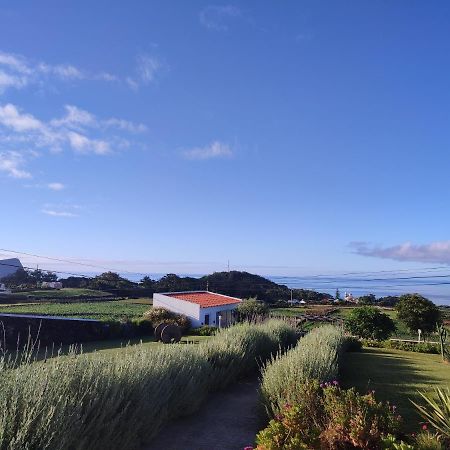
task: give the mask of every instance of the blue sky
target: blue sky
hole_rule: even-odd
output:
[[[65,2],[2,1],[0,9],[0,191],[2,248],[76,259],[138,272],[202,273],[231,267],[266,274],[301,274],[408,269],[450,264],[449,200],[450,92],[450,4],[445,1],[344,1],[225,2],[191,1]]]

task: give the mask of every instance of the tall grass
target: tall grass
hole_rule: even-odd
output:
[[[74,352],[67,356],[49,359],[44,362],[26,361],[10,363],[5,356],[0,361],[0,450],[12,449],[31,450],[51,449],[61,450],[134,449],[139,447],[143,440],[149,440],[166,420],[195,411],[211,390],[228,384],[247,372],[256,368],[258,358],[264,360],[280,349],[292,344],[294,333],[285,323],[271,321],[260,325],[240,325],[220,332],[208,342],[195,346],[184,345],[158,346],[152,349],[137,346],[113,355],[81,355]]]
[[[267,363],[262,372],[261,391],[262,399],[269,416],[273,416],[279,413],[286,403],[295,403],[300,391],[300,387],[306,380],[313,379],[320,381],[330,381],[337,378],[339,358],[344,342],[343,332],[341,328],[329,324],[315,329],[301,339],[295,348],[278,357],[274,357]]]

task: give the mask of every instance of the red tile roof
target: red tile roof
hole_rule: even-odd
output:
[[[237,304],[241,302],[240,299],[210,292],[203,291],[201,292],[193,292],[171,293],[164,294],[164,295],[200,305],[203,308],[219,306],[233,304]]]

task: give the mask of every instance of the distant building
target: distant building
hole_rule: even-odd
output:
[[[63,287],[63,286],[62,282],[61,282],[55,281],[57,282],[42,282],[41,284],[41,288],[46,289],[62,289]]]
[[[194,328],[206,325],[217,327],[226,327],[234,323],[235,312],[236,307],[243,301],[240,299],[207,291],[188,291],[186,292],[162,293],[155,293],[153,296],[153,307],[161,307],[176,313],[186,315],[191,321]]]
[[[348,302],[355,303],[357,302],[355,298],[353,297],[352,293],[346,292],[345,291],[345,295],[344,300]]]
[[[23,267],[19,259],[15,258],[10,258],[12,259],[4,259],[0,260],[0,280],[1,280],[6,277],[10,276],[16,273],[19,269],[23,269]]]
[[[302,306],[306,304],[307,303],[303,300],[295,299],[290,299],[292,300],[288,300],[287,303],[292,306]]]

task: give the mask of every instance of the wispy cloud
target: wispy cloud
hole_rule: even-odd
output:
[[[233,152],[231,148],[228,144],[218,141],[214,141],[209,145],[202,147],[198,147],[187,150],[183,152],[184,157],[188,159],[199,160],[204,160],[218,158],[229,158],[233,156]]]
[[[79,81],[102,81],[108,83],[122,83],[136,90],[140,86],[149,84],[155,81],[157,75],[164,66],[160,59],[146,54],[139,55],[136,61],[135,76],[120,76],[104,71],[94,72],[81,68],[69,63],[57,64],[50,64],[46,62],[32,60],[23,56],[0,51],[0,95],[9,88],[21,89],[29,86],[36,85],[41,89],[47,85],[50,81],[70,82]]]
[[[64,190],[66,186],[62,183],[58,182],[53,182],[47,184],[48,189],[55,191],[60,191]]]
[[[229,26],[229,20],[239,18],[242,14],[241,10],[237,7],[233,5],[209,5],[199,12],[199,17],[200,23],[207,28],[211,30],[218,31],[224,31],[228,30]]]
[[[369,243],[363,242],[353,242],[349,244],[356,254],[364,256],[403,261],[430,263],[450,264],[450,241],[437,241],[426,244],[415,244],[408,242],[388,247],[370,245]]]
[[[18,152],[14,151],[9,151],[0,153],[0,172],[4,172],[12,178],[23,179],[31,178],[31,174],[27,171],[22,168],[25,162],[22,154]]]
[[[139,89],[140,86],[147,85],[156,81],[161,71],[165,68],[165,64],[157,57],[146,54],[142,54],[137,57],[136,62],[136,75],[126,77],[126,82],[131,89],[135,90]]]
[[[43,209],[40,211],[44,214],[55,217],[60,217],[71,218],[78,217],[78,215],[74,213],[67,211],[58,211],[50,209]]]

